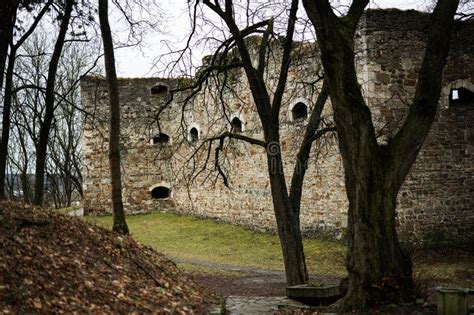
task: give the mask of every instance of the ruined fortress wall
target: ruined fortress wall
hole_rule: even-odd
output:
[[[200,143],[190,144],[180,128],[182,103],[174,100],[171,107],[173,115],[160,116],[161,127],[173,138],[169,146],[151,144],[152,136],[158,132],[157,128],[151,129],[153,116],[163,103],[167,96],[151,96],[150,89],[161,79],[121,79],[120,88],[123,116],[122,125],[123,191],[125,208],[129,212],[136,212],[167,209],[171,208],[178,212],[214,218],[247,226],[260,230],[274,230],[275,223],[269,185],[265,152],[263,148],[240,142],[234,141],[221,162],[229,179],[230,189],[224,186],[221,178],[217,178],[213,166],[214,147],[206,171],[195,178],[192,184],[187,183],[187,176],[197,174],[206,151],[202,149],[196,165],[186,162]],[[322,142],[316,142],[305,183],[301,212],[301,226],[307,232],[337,234],[346,221],[347,203],[344,188],[341,159],[337,152],[334,136],[330,136]],[[110,211],[109,189],[107,158],[107,102],[105,81],[98,78],[89,78],[82,81],[82,97],[86,110],[95,112],[96,117],[94,125],[89,119],[85,134],[84,148],[87,162],[85,169],[85,208],[96,213]],[[293,171],[295,154],[304,131],[305,122],[291,122],[291,107],[297,102],[303,102],[311,108],[315,102],[320,88],[320,82],[315,86],[308,83],[316,81],[320,62],[314,58],[303,62],[297,60],[290,70],[288,87],[283,104],[281,117],[282,131],[282,152],[285,162],[284,169],[288,182]],[[229,125],[220,112],[220,108],[213,96],[214,86],[210,90],[197,95],[184,114],[184,129],[194,126],[198,126],[202,140],[229,130]],[[244,134],[259,139],[263,139],[260,121],[255,111],[245,76],[239,71],[235,76],[234,91],[224,93],[227,113],[229,117],[236,115],[243,121]],[[167,185],[172,188],[172,197],[165,200],[151,199],[150,192],[152,187],[161,184]],[[165,148],[173,152],[173,158],[156,158],[157,153]],[[325,117],[330,120],[328,103]],[[306,73],[304,82],[299,77],[302,73]],[[277,84],[271,80],[269,73],[268,84]]]
[[[171,152],[171,144],[159,148],[155,145],[150,144],[154,134],[158,133],[159,129],[167,132],[179,115],[175,107],[162,113],[167,123],[158,126],[155,121],[155,116],[158,110],[165,102],[165,98],[151,95],[150,88],[160,83],[164,83],[171,86],[176,86],[179,82],[160,79],[120,79],[119,84],[121,103],[121,150],[124,205],[129,213],[150,211],[160,208],[168,208],[173,206],[173,199],[163,200],[150,200],[150,189],[154,186],[164,183],[169,184],[171,176],[169,156]],[[86,210],[98,213],[110,212],[111,203],[108,158],[108,100],[106,83],[104,79],[88,77],[81,81],[81,91],[83,107],[89,114],[86,118],[83,142],[84,158],[84,206]]]
[[[267,171],[267,162],[263,148],[240,142],[233,141],[222,156],[221,164],[229,179],[230,189],[224,186],[214,169],[214,145],[208,167],[201,169],[207,151],[192,155],[203,140],[230,129],[229,121],[236,115],[242,120],[243,134],[263,140],[262,131],[243,71],[234,70],[229,77],[232,89],[224,92],[226,118],[222,113],[222,106],[215,87],[211,86],[194,97],[182,112],[184,94],[176,95],[170,107],[160,117],[160,126],[153,121],[155,115],[169,97],[165,94],[152,95],[149,90],[158,83],[173,87],[184,83],[179,80],[145,79],[124,79],[120,81],[122,109],[123,172],[124,200],[127,213],[169,209],[179,212],[214,218],[251,227],[260,230],[274,230],[275,225]],[[472,239],[474,217],[472,196],[473,178],[473,154],[472,106],[449,107],[450,88],[465,87],[473,91],[472,39],[469,27],[455,28],[448,64],[444,73],[440,112],[417,160],[401,191],[398,202],[399,228],[403,237],[419,242]],[[363,19],[356,40],[359,78],[383,142],[398,126],[413,95],[424,47],[423,28],[427,15],[409,11],[370,11]],[[304,232],[340,236],[346,226],[347,202],[344,186],[342,163],[334,136],[330,135],[314,145],[303,191],[301,211],[301,225]],[[85,171],[84,195],[86,209],[95,212],[110,211],[107,153],[107,95],[105,83],[102,79],[86,78],[81,85],[84,108],[96,114],[88,120],[84,135]],[[317,98],[320,84],[312,85],[321,67],[313,45],[300,45],[300,58],[295,58],[289,73],[289,79],[281,114],[281,143],[284,160],[284,169],[288,184],[294,167],[294,157],[306,123],[291,121],[291,107],[298,102],[304,102],[311,109]],[[171,197],[163,199],[151,199],[152,189],[157,186],[171,187]],[[161,132],[171,135],[171,141],[166,144],[153,144],[153,137]],[[200,140],[191,144],[188,140],[190,127],[198,128]],[[274,65],[270,64],[267,79],[269,86],[275,85]],[[325,111],[325,118],[330,120],[330,106]],[[191,183],[191,174],[199,174]]]
[[[212,180],[206,177],[210,174],[205,172],[195,180],[195,184],[186,189],[181,185],[175,186],[178,212],[214,218],[244,225],[259,230],[272,230],[276,228],[268,177],[268,168],[264,148],[236,141],[232,141],[234,150],[229,150],[227,160],[221,159],[230,182],[230,189],[223,186],[222,178],[216,178],[215,170],[211,176]],[[347,202],[344,187],[342,165],[333,136],[315,145],[304,187],[301,208],[301,226],[304,232],[337,235],[341,233],[340,229],[346,222]],[[305,122],[291,122],[291,107],[298,102],[304,102],[311,110],[321,89],[321,82],[315,84],[321,66],[312,46],[303,46],[295,49],[303,58],[296,58],[290,68],[287,88],[283,101],[280,118],[281,130],[281,146],[284,162],[284,169],[288,186],[294,168],[295,156],[304,131]],[[260,121],[254,107],[248,83],[242,70],[235,73],[236,80],[233,93],[229,91],[223,95],[229,117],[236,115],[243,121],[244,134],[259,139],[264,139]],[[206,130],[208,113],[194,113],[191,120]],[[273,87],[277,84],[274,74],[274,63],[270,61],[266,81],[268,86]],[[212,130],[211,135],[219,134],[230,129],[224,120],[217,124],[224,127],[220,130],[216,129]],[[210,102],[198,96],[196,108],[209,107]],[[324,115],[329,119],[330,108],[329,103]],[[212,94],[218,94],[214,87]],[[275,59],[279,54],[274,54]]]

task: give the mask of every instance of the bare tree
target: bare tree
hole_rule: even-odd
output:
[[[37,136],[41,122],[41,116],[44,106],[44,74],[48,66],[48,59],[45,54],[48,50],[48,43],[46,37],[34,33],[20,48],[16,62],[14,82],[12,82],[13,89],[11,92],[11,122],[12,130],[11,141],[8,142],[8,160],[11,171],[6,173],[10,175],[4,179],[8,180],[12,176],[19,174],[21,186],[17,187],[18,195],[22,191],[25,202],[32,202],[33,198],[33,190],[34,180],[33,176],[35,149],[37,141]],[[13,197],[13,191],[10,190],[10,197]]]
[[[128,234],[129,232],[125,217],[122,199],[121,167],[120,162],[120,103],[118,85],[115,64],[114,50],[112,36],[108,18],[108,0],[99,0],[99,18],[104,50],[104,55],[109,98],[110,117],[109,134],[109,161],[112,199],[113,223],[113,230],[122,234]]]
[[[264,139],[258,139],[240,132],[241,126],[233,126],[232,130],[213,135],[203,140],[201,145],[195,151],[204,150],[204,164],[211,160],[211,149],[215,149],[214,162],[215,170],[227,186],[228,180],[223,167],[223,155],[229,151],[229,144],[236,140],[259,146],[266,151],[267,167],[275,216],[283,254],[287,283],[293,285],[305,283],[308,279],[308,275],[305,260],[299,218],[303,184],[313,142],[329,131],[333,131],[334,127],[321,128],[321,114],[328,95],[328,89],[324,84],[304,130],[304,134],[299,145],[290,187],[286,184],[280,140],[280,115],[285,94],[289,68],[298,52],[294,39],[298,7],[298,0],[293,0],[290,7],[283,6],[277,14],[284,24],[276,23],[274,18],[262,18],[260,10],[253,11],[250,3],[242,8],[230,0],[226,0],[223,5],[218,1],[206,1],[201,2],[216,15],[228,30],[228,32],[206,15],[199,7],[198,1],[194,7],[194,16],[200,16],[206,23],[215,23],[215,33],[224,37],[213,54],[198,72],[195,84],[171,92],[194,89],[184,102],[191,101],[196,94],[207,86],[215,86],[209,93],[216,104],[220,104],[220,117],[232,124],[224,99],[224,93],[230,93],[234,99],[238,99],[238,92],[233,91],[229,82],[236,71],[241,71],[247,79],[253,100],[251,107],[257,114],[262,127]],[[237,20],[241,13],[248,18],[244,22]],[[317,82],[321,83],[323,77],[319,77],[316,81],[310,84],[314,89]],[[199,159],[196,152],[190,159],[194,163]],[[207,169],[205,165],[196,169],[198,174]],[[276,79],[269,79],[269,72],[276,73]],[[284,36],[277,36],[282,30]],[[183,109],[183,122],[185,114]]]
[[[81,144],[84,112],[79,111],[80,103],[80,99],[78,82],[84,73],[88,73],[94,64],[91,59],[89,54],[91,50],[90,44],[78,43],[73,42],[66,46],[60,63],[60,67],[58,73],[58,82],[56,86],[56,92],[59,98],[56,110],[55,118],[48,150],[49,152],[48,157],[51,168],[47,168],[47,173],[50,179],[55,180],[58,184],[58,189],[53,190],[56,207],[66,207],[70,206],[72,201],[82,197],[82,155]],[[84,50],[87,46],[89,51]]]
[[[338,129],[339,145],[344,164],[346,189],[349,202],[348,220],[349,240],[347,263],[349,274],[349,289],[343,301],[343,311],[368,308],[378,304],[410,301],[413,297],[414,283],[413,285],[411,258],[402,250],[397,237],[395,222],[395,211],[397,195],[426,137],[435,116],[441,88],[441,78],[449,47],[452,22],[459,0],[439,0],[431,16],[427,45],[414,96],[407,117],[398,132],[384,145],[378,145],[370,111],[363,97],[356,75],[354,59],[354,34],[359,20],[369,0],[354,0],[346,15],[340,17],[335,14],[329,1],[302,0],[306,11],[314,26],[318,39],[325,76],[330,90],[335,122]]]
[[[98,50],[88,42],[69,41],[65,45],[58,67],[55,89],[55,117],[52,124],[49,140],[45,174],[48,187],[44,200],[48,206],[54,200],[54,206],[59,207],[69,206],[72,200],[78,200],[82,194],[82,157],[81,142],[83,118],[85,114],[80,107],[79,85],[80,79],[92,70],[98,61],[92,57],[99,55]],[[54,43],[54,38],[50,39],[42,32],[35,32],[22,46],[18,53],[13,92],[12,113],[12,140],[9,144],[9,162],[20,183],[17,190],[22,191],[25,201],[29,202],[33,200],[31,190],[33,185],[36,148],[39,140],[39,131],[42,121],[45,108],[44,95],[46,88],[47,79],[44,75],[49,66],[49,53]]]
[[[55,91],[56,77],[59,61],[62,53],[71,16],[75,2],[74,0],[65,0],[59,31],[49,65],[47,79],[45,94],[45,110],[43,120],[41,125],[39,137],[36,154],[35,177],[35,193],[34,204],[38,205],[42,205],[44,196],[45,170],[48,143],[49,141],[49,136],[54,116],[55,100]]]
[[[18,50],[21,46],[35,30],[42,18],[48,10],[52,3],[52,1],[48,1],[39,12],[39,13],[29,28],[20,38],[16,43],[11,42],[6,75],[6,79],[3,108],[2,119],[2,141],[0,145],[0,198],[5,198],[4,188],[6,167],[6,163],[8,154],[8,146],[10,130],[10,121],[11,107],[13,95],[13,85],[15,64],[17,56],[16,55]],[[2,76],[3,78],[3,71]]]

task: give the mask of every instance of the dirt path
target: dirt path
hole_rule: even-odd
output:
[[[213,293],[223,297],[232,295],[259,296],[285,296],[286,282],[284,273],[280,271],[254,268],[249,268],[225,264],[217,264],[205,261],[188,260],[172,258],[172,260],[178,263],[182,263],[211,268],[216,271],[212,273],[195,272],[197,273],[190,272],[187,274],[198,283],[207,287]],[[313,282],[338,283],[341,278],[333,276],[311,275],[309,279]]]

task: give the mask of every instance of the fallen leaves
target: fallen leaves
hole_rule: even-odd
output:
[[[129,237],[123,237],[99,227],[93,226],[74,218],[66,217],[43,209],[15,203],[1,202],[0,207],[0,297],[0,313],[10,314],[29,313],[107,313],[111,314],[176,313],[205,313],[213,299],[203,289],[187,278],[177,269],[175,264],[150,248],[142,246]]]
[[[36,309],[42,309],[42,303],[40,299],[39,298],[35,298],[33,301],[33,304]]]

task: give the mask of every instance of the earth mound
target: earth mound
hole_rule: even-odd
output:
[[[67,217],[47,210],[13,202],[0,202],[0,313],[111,313],[115,314],[172,313],[205,313],[214,299],[204,289],[193,282],[180,272],[174,263],[152,249],[136,242],[130,237],[125,237],[74,218]]]

